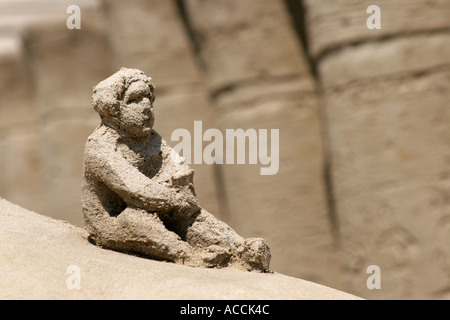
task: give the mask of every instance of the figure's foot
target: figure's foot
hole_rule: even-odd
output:
[[[232,255],[230,249],[226,248],[216,245],[212,245],[208,247],[199,248],[199,247],[193,249],[192,253],[184,259],[181,263],[182,264],[193,267],[221,268],[228,266],[230,259]]]
[[[201,256],[202,254],[202,261],[205,266],[210,267],[223,267],[227,266],[231,256],[230,250],[227,248],[222,247],[217,245],[212,245],[202,250]]]
[[[255,270],[262,272],[268,272],[271,258],[270,248],[264,239],[260,238],[250,238],[245,240],[244,245],[241,253],[240,254],[240,258],[242,262],[249,271]]]

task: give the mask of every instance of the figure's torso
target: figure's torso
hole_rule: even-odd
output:
[[[142,142],[134,141],[131,143],[127,143],[117,140],[118,152],[132,165],[149,178],[156,182],[173,187],[182,187],[193,183],[193,171],[187,164],[174,161],[173,156],[174,151],[161,137],[156,131],[152,131],[151,135],[148,140]],[[181,159],[178,155],[177,160]]]
[[[160,136],[157,132],[153,131],[150,138],[144,143],[137,141],[128,142],[123,140],[117,135],[111,134],[110,129],[103,127],[99,127],[89,138],[87,144],[90,144],[89,150],[97,150],[99,155],[103,154],[100,150],[106,145],[109,152],[116,153],[118,157],[123,157],[128,163],[154,182],[170,187],[178,188],[190,193],[195,197],[195,192],[192,185],[193,181],[193,172],[188,165],[176,161],[172,161],[171,153],[174,152]],[[122,198],[109,188],[105,182],[95,178],[95,175],[89,174],[90,168],[85,162],[85,169],[82,192],[86,194],[84,197],[83,209],[88,211],[96,207],[100,215],[103,209],[111,216],[117,216],[125,209],[127,205]],[[88,157],[96,157],[96,152],[92,152]]]
[[[130,143],[125,143],[119,138],[117,142],[117,150],[130,164],[136,168],[143,174],[149,178],[152,178],[158,174],[163,164],[163,154],[161,137],[153,131],[149,139],[143,143],[136,142]]]

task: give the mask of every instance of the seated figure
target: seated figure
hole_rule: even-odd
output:
[[[101,123],[87,140],[84,158],[84,172],[82,188],[82,203],[85,225],[93,242],[101,247],[151,258],[193,266],[214,267],[224,267],[231,266],[264,272],[269,271],[270,251],[265,241],[259,238],[244,239],[231,228],[201,207],[196,198],[193,182],[193,171],[173,149],[153,130],[154,118],[153,103],[155,99],[153,82],[140,70],[124,68],[100,83],[95,87],[92,101],[94,110],[100,115]]]

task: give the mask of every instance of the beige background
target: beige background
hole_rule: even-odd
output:
[[[139,68],[154,79],[157,89],[155,129],[169,141],[173,129],[185,128],[192,132],[194,120],[202,120],[204,129],[280,129],[280,170],[276,176],[260,176],[259,165],[194,165],[196,190],[203,206],[247,237],[260,236],[267,239],[273,250],[272,270],[343,290],[368,299],[450,299],[450,3],[446,0],[357,1],[353,0],[133,0],[0,0],[0,196],[24,207],[81,226],[80,189],[84,142],[100,121],[90,104],[92,87],[122,66]],[[366,9],[372,3],[381,7],[382,30],[368,30]],[[382,290],[368,290],[366,268],[371,265],[381,266]],[[81,30],[68,30],[66,7],[77,3],[81,8]]]

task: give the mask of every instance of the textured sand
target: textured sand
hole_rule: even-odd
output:
[[[313,283],[275,273],[266,274],[247,272],[231,269],[211,269],[187,267],[170,263],[160,262],[98,248],[87,241],[87,231],[62,221],[52,219],[24,209],[0,198],[0,299],[358,299],[355,296]],[[80,289],[68,289],[66,282],[72,275],[66,272],[71,265],[76,265],[80,271]]]

